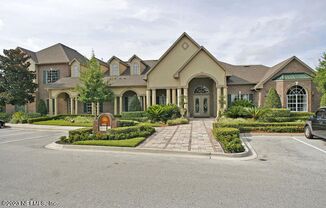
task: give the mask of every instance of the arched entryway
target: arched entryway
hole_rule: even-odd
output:
[[[209,77],[205,76],[201,76],[199,77],[194,78],[189,82],[188,87],[188,101],[189,115],[192,117],[215,117],[216,115],[216,84],[214,80]]]
[[[133,90],[129,90],[125,92],[124,92],[122,96],[122,102],[123,108],[121,109],[125,112],[128,112],[129,110],[129,104],[131,100],[131,99],[133,96],[137,96],[136,92],[132,91]]]
[[[71,113],[70,104],[70,97],[68,93],[63,92],[59,94],[58,93],[57,100],[57,113],[60,114],[69,114]]]
[[[302,87],[298,85],[297,85],[290,88],[287,93],[287,108],[295,112],[303,112],[307,111],[307,95],[306,90]]]

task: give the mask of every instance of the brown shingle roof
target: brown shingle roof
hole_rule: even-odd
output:
[[[38,60],[37,59],[36,53],[32,51],[21,47],[16,47],[31,57],[31,59],[37,63]]]
[[[77,87],[77,86],[80,82],[79,78],[77,77],[63,77],[65,78],[61,78],[54,83],[48,85],[47,88],[48,89],[62,89],[73,88]]]
[[[231,75],[228,80],[228,84],[232,85],[239,84],[256,84],[263,78],[266,73],[270,68],[266,66],[262,65],[234,65],[219,61],[220,63],[228,72]]]

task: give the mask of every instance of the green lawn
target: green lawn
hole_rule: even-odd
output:
[[[48,121],[43,121],[35,122],[32,124],[41,125],[47,125],[64,126],[76,126],[87,127],[91,127],[93,126],[92,123],[84,123],[86,122],[81,123],[75,122],[73,123],[69,121],[63,120],[46,120]]]
[[[135,147],[143,141],[146,139],[143,137],[138,137],[136,138],[121,140],[94,140],[78,141],[73,143],[73,144],[78,145],[89,145],[104,146],[108,146],[125,147]]]

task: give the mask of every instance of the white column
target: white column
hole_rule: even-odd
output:
[[[55,98],[54,101],[54,115],[57,115],[58,113],[58,107],[57,98]]]
[[[78,115],[78,99],[79,98],[75,97],[75,114]]]
[[[224,110],[226,110],[228,106],[228,94],[226,85],[223,89],[224,101],[225,101],[224,104]]]
[[[152,89],[152,105],[156,105],[156,89]]]
[[[118,105],[117,107],[118,103],[117,99],[118,99],[116,95],[114,98],[114,115],[117,115],[118,111]]]
[[[72,96],[70,99],[70,114],[73,115],[74,113],[74,108],[73,110],[74,106],[74,99]]]
[[[123,102],[122,104],[122,96],[120,96],[119,99],[119,114],[121,115],[123,107],[122,109]]]
[[[260,90],[258,93],[258,107],[261,107],[262,105],[262,94]]]
[[[146,109],[151,105],[150,101],[151,91],[150,90],[146,90]]]
[[[188,101],[188,89],[187,88],[183,88],[183,92],[184,98],[183,96],[184,102],[184,107],[187,111],[187,116],[189,116]]]
[[[176,89],[172,89],[172,104],[177,104],[176,101],[177,100],[176,97]]]
[[[219,116],[219,111],[221,110],[220,101],[221,89],[219,86],[217,89],[217,93],[216,97],[217,101],[217,116]]]
[[[178,88],[177,91],[177,106],[182,107],[184,106],[180,106],[181,92],[181,88]]]
[[[146,108],[146,96],[142,96],[142,102],[143,106],[142,107],[144,108],[142,108],[145,112]]]
[[[166,104],[171,104],[171,89],[166,89]]]
[[[100,113],[100,104],[101,103],[97,102],[97,107],[96,105],[97,109],[96,107],[97,115],[101,114]]]
[[[96,108],[95,107],[95,103],[91,103],[92,112],[91,110],[93,116],[94,115],[95,115]]]
[[[53,115],[53,99],[51,98],[49,98],[49,106],[48,107],[49,115]]]

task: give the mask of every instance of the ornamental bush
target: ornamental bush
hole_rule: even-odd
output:
[[[235,106],[248,107],[254,107],[254,103],[253,105],[252,101],[246,100],[238,100],[234,101],[231,105],[231,106]]]
[[[270,88],[266,98],[265,97],[264,107],[269,108],[281,108],[281,102],[280,97],[277,92],[276,89],[272,88]]]
[[[240,132],[238,129],[234,128],[213,128],[213,134],[216,140],[218,140],[222,146],[225,151],[231,153],[237,153],[242,152],[245,150],[242,144],[240,137]]]
[[[321,98],[320,103],[320,107],[322,107],[326,106],[326,93],[324,93]]]
[[[138,121],[130,120],[118,120],[117,122],[117,126],[120,127],[134,126],[140,123]]]
[[[149,118],[152,122],[159,122],[161,121],[166,123],[167,121],[173,119],[181,117],[180,110],[176,105],[171,105],[171,104],[169,105],[155,105],[151,106],[147,109],[147,113]]]
[[[46,104],[45,104],[44,100],[40,99],[37,105],[37,110],[36,108],[37,113],[41,114],[42,115],[46,115],[48,113]]]
[[[128,106],[128,110],[132,112],[135,111],[141,111],[141,105],[139,100],[137,96],[133,96],[132,95],[131,100]]]
[[[8,113],[0,112],[0,120],[4,121],[5,122],[9,122],[11,119],[12,114]]]
[[[224,114],[226,117],[233,118],[249,118],[250,116],[250,112],[249,114],[245,107],[241,106],[231,106],[231,107],[227,109],[227,112],[226,110]]]
[[[167,123],[168,126],[177,125],[184,124],[188,124],[189,122],[190,121],[186,118],[178,118],[176,119],[168,120]]]

